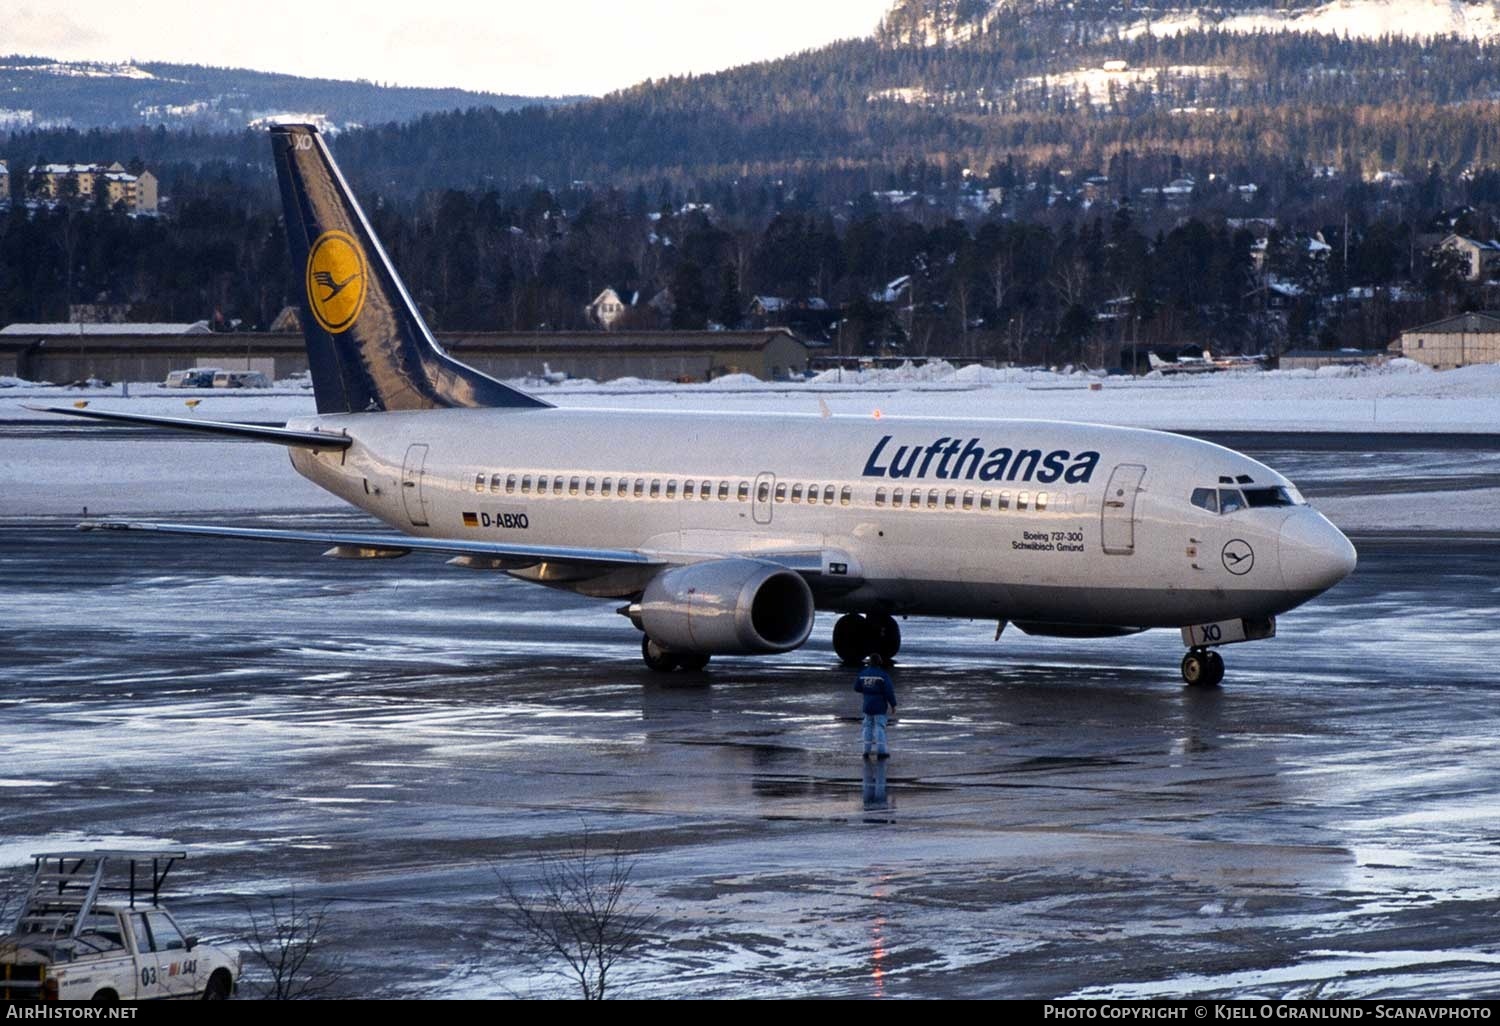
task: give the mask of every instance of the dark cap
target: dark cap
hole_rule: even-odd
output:
[[[866,660],[866,665],[873,667],[883,667],[884,661],[879,654],[870,654]]]

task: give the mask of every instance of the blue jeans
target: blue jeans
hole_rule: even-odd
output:
[[[881,754],[888,754],[887,741],[887,714],[865,714],[863,721],[863,730],[862,735],[864,750],[864,754],[869,755],[873,750]]]

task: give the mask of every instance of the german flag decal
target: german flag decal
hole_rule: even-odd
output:
[[[471,512],[463,512],[462,517],[463,523],[465,527],[479,527],[479,518],[477,513]]]

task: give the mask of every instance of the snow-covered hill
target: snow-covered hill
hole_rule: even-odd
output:
[[[1033,12],[1038,16],[1087,22],[1095,34],[1115,32],[1125,39],[1148,33],[1158,36],[1213,30],[1241,33],[1274,32],[1308,32],[1371,40],[1394,37],[1422,39],[1448,35],[1482,42],[1500,38],[1500,11],[1493,0],[1335,0],[1328,2],[1267,5],[1260,1],[1228,0],[1139,4],[1124,0],[1084,0],[1078,3],[1049,0],[897,0],[878,30],[882,39],[892,44],[945,45],[964,42],[991,28],[1002,14]]]

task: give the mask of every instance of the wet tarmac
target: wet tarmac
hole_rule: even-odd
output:
[[[1500,768],[1500,695],[1491,656],[1500,642],[1500,537],[1463,531],[1359,536],[1360,570],[1327,596],[1281,619],[1276,640],[1225,649],[1229,672],[1222,690],[1184,690],[1176,673],[1182,645],[1172,631],[1097,642],[993,635],[993,624],[908,620],[896,679],[903,703],[888,765],[861,763],[847,673],[833,664],[824,621],[805,650],[772,659],[717,659],[704,675],[653,675],[640,664],[636,632],[610,606],[428,559],[340,563],[303,548],[74,533],[59,521],[12,522],[0,534],[0,862],[16,863],[32,850],[91,842],[187,844],[197,852],[175,880],[190,893],[171,905],[205,940],[243,930],[246,901],[288,892],[331,901],[333,941],[350,963],[352,993],[391,996],[569,995],[567,981],[527,971],[495,908],[499,873],[525,881],[541,853],[568,848],[585,832],[632,853],[634,896],[660,916],[645,950],[619,967],[619,994],[631,996],[1493,996],[1500,992]],[[1444,446],[1380,455],[1385,472],[1367,474],[1357,453],[1280,447],[1307,492],[1399,477],[1490,475],[1485,461],[1460,474]]]

